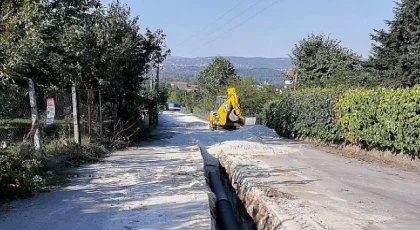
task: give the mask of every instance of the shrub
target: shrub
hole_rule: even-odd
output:
[[[311,137],[321,141],[336,142],[341,141],[341,134],[339,129],[335,122],[334,109],[334,105],[337,98],[344,90],[340,88],[323,89],[317,88],[285,92],[279,100],[268,103],[265,107],[264,120],[265,125],[276,130],[278,134],[283,136],[297,138]]]
[[[28,143],[23,143],[15,149],[11,154],[0,156],[0,199],[16,197],[26,197],[30,195],[34,192],[39,191],[43,188],[45,182],[43,178],[43,166],[41,162],[37,160],[35,160],[32,154],[34,152]]]
[[[196,106],[193,110],[193,115],[199,118],[204,120],[208,120],[210,112],[207,111],[199,108],[197,107]]]
[[[99,144],[89,143],[79,145],[74,142],[66,140],[58,143],[56,148],[48,153],[48,158],[60,157],[60,161],[73,162],[77,163],[96,162],[101,159],[110,154],[109,150],[102,145]]]
[[[386,89],[380,89],[368,90],[362,89],[350,90],[341,96],[336,107],[337,121],[345,139],[351,143],[363,146],[385,148],[403,151],[413,151],[418,152],[420,148],[420,87],[408,89],[400,89],[396,90]]]

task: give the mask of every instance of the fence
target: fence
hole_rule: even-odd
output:
[[[31,110],[29,102],[29,94],[28,89],[24,88],[16,87],[6,87],[0,85],[0,151],[4,151],[14,146],[18,143],[22,141],[24,137],[31,128]]]
[[[71,89],[59,90],[50,90],[36,89],[36,103],[38,115],[38,126],[40,133],[43,150],[49,152],[54,152],[58,148],[75,140],[74,132],[73,109],[73,101]],[[8,152],[25,139],[32,127],[32,116],[30,103],[29,90],[27,87],[6,87],[0,85],[0,153]],[[101,138],[103,134],[103,127],[101,103],[101,96],[99,90],[78,90],[77,94],[79,125],[79,133],[82,143],[88,143],[93,139]],[[106,120],[109,124],[110,119]]]
[[[94,139],[100,139],[103,135],[103,109],[101,103],[101,95],[99,90],[88,90],[84,89],[82,90],[78,90],[79,124],[79,129],[82,141],[83,142],[89,142]],[[111,121],[110,116],[107,116],[106,123],[110,125]],[[109,113],[105,113],[108,115]]]
[[[39,126],[43,142],[42,145],[47,152],[54,152],[60,147],[67,144],[69,142],[74,140],[74,131],[72,114],[73,112],[73,105],[71,91],[69,90],[51,90],[47,91],[37,90],[37,105],[39,117]],[[48,118],[48,106],[54,105],[54,120]]]
[[[93,143],[116,133],[122,133],[119,129],[126,130],[117,119],[119,115],[117,113],[117,106],[111,102],[103,103],[102,96],[100,90],[82,89],[78,89],[74,93],[71,88],[63,89],[48,90],[41,88],[36,88],[36,109],[31,111],[30,95],[28,87],[7,87],[0,85],[0,154],[7,153],[25,139],[30,136],[33,137],[33,131],[35,126],[39,132],[39,136],[42,141],[40,144],[45,152],[53,152],[63,146],[79,140],[81,144]],[[152,108],[132,108],[133,110],[138,109],[138,117],[134,116],[124,126],[133,127],[129,125],[140,125],[139,121],[143,121],[143,126],[151,128],[156,127],[158,120],[158,109],[154,107]],[[38,115],[38,123],[35,125],[31,124],[34,110]],[[78,119],[78,125],[74,126],[74,114]]]

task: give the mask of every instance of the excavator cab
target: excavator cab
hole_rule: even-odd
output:
[[[215,106],[215,110],[210,113],[209,120],[209,126],[212,131],[219,128],[232,129],[236,129],[236,128],[244,125],[244,118],[241,111],[240,106],[240,100],[236,94],[235,88],[227,88],[227,96],[217,96]]]
[[[214,106],[214,111],[217,111],[220,106],[226,101],[227,97],[225,96],[217,96],[216,101],[215,108]]]

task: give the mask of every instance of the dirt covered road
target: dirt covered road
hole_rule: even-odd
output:
[[[175,113],[163,113],[160,119],[161,125],[156,134],[158,139],[124,151],[113,153],[105,162],[78,169],[80,177],[72,180],[70,184],[56,191],[39,195],[27,200],[12,202],[9,209],[0,213],[0,229],[211,229],[211,224],[208,197],[203,170],[203,161],[199,148],[217,158],[235,181],[234,185],[241,193],[242,199],[247,201],[248,212],[257,214],[256,223],[272,220],[266,229],[420,229],[420,174],[394,168],[390,168],[330,154],[305,145],[280,138],[271,130],[261,126],[248,126],[236,131],[209,131],[206,123],[192,116]]]
[[[40,194],[30,199],[12,202],[0,212],[0,230],[27,230],[104,229],[211,229],[211,218],[208,197],[208,190],[202,169],[203,164],[199,148],[195,145],[187,145],[183,142],[174,143],[167,138],[185,130],[185,125],[167,116],[162,116],[161,125],[157,131],[156,135],[166,136],[167,140],[156,140],[149,142],[141,142],[138,146],[125,151],[115,152],[103,162],[87,166],[76,170],[78,177],[71,180],[67,186],[52,192]]]

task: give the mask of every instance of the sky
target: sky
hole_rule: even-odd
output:
[[[387,28],[384,21],[393,19],[394,0],[214,0],[210,1],[198,0],[120,0],[121,4],[127,4],[131,9],[132,16],[140,16],[139,24],[143,32],[146,27],[152,30],[162,29],[167,36],[166,44],[172,51],[172,56],[195,57],[220,56],[269,57],[287,57],[296,43],[310,33],[323,33],[335,39],[341,40],[342,45],[355,51],[364,58],[368,57],[372,43],[370,36],[374,29]],[[113,0],[101,0],[106,5]]]

